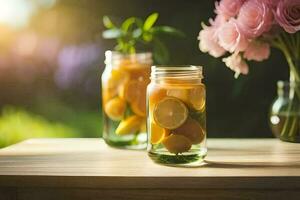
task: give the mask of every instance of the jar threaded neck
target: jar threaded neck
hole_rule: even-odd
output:
[[[152,66],[151,69],[151,79],[156,80],[166,78],[186,79],[203,79],[202,66],[183,65],[184,66]]]

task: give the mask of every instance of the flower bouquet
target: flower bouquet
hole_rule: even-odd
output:
[[[235,72],[236,79],[241,74],[246,74],[250,71],[247,61],[262,61],[268,58],[270,54],[270,47],[278,48],[284,55],[287,61],[290,71],[290,79],[288,95],[288,100],[284,106],[284,111],[285,117],[272,120],[280,124],[279,133],[279,137],[284,140],[295,142],[300,140],[300,125],[298,124],[300,119],[300,104],[298,107],[300,96],[300,87],[297,87],[300,80],[300,31],[300,0],[222,0],[215,3],[215,18],[209,20],[209,25],[202,24],[202,29],[199,34],[199,47],[202,52],[206,52],[215,57],[220,57],[229,53],[229,55],[222,59],[226,66]]]

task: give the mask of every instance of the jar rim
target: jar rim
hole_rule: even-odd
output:
[[[196,65],[155,65],[150,68],[154,69],[163,70],[169,71],[176,70],[186,71],[184,70],[189,71],[195,70],[193,71],[200,70],[202,73],[203,67],[199,65],[200,66]]]
[[[203,67],[202,66],[190,65],[157,65],[151,67],[151,79],[169,78],[184,79],[202,79],[203,77],[202,71]]]

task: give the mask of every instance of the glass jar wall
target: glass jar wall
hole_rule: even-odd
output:
[[[126,55],[117,52],[107,51],[105,54],[106,59],[105,60],[106,67],[102,75],[102,96],[103,122],[104,120],[103,129],[103,139],[110,145],[123,148],[138,149],[146,148],[147,141],[146,130],[146,88],[150,81],[150,67],[152,63],[152,53],[141,53]]]
[[[206,104],[205,98],[206,94],[205,85],[201,82],[202,78],[202,67],[192,66],[152,66],[151,82],[148,86],[147,91],[147,117],[148,145],[147,149],[149,155],[155,162],[167,164],[185,164],[197,162],[201,162],[206,155],[207,151],[206,144]]]

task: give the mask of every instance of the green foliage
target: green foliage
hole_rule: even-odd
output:
[[[159,13],[154,13],[149,16],[148,17],[144,23],[143,27],[144,28],[142,29],[147,31],[151,29],[157,20],[159,15],[157,14]]]
[[[145,21],[141,19],[136,17],[132,17],[128,18],[118,27],[111,21],[109,17],[105,16],[103,18],[103,23],[107,30],[103,31],[102,36],[106,39],[115,39],[117,43],[114,50],[127,54],[131,54],[136,52],[137,46],[143,46],[142,48],[152,49],[154,58],[156,62],[161,63],[166,63],[169,59],[169,55],[168,50],[165,44],[161,41],[160,36],[163,35],[172,35],[178,37],[184,37],[184,33],[177,29],[169,26],[154,26],[159,16],[159,13],[153,13],[147,17]]]
[[[40,116],[31,114],[24,110],[18,109],[11,107],[5,107],[2,112],[0,119],[0,147],[7,146],[21,141],[29,138],[52,137],[78,137],[78,133],[75,129],[60,123],[52,122],[45,119]]]
[[[76,130],[79,134],[78,137],[101,137],[102,133],[102,117],[101,110],[92,110],[87,107],[81,103],[82,104],[72,104],[64,102],[63,100],[55,96],[44,94],[43,95],[39,95],[38,99],[35,101],[34,106],[30,109],[34,112],[52,121],[60,122],[61,123]]]

